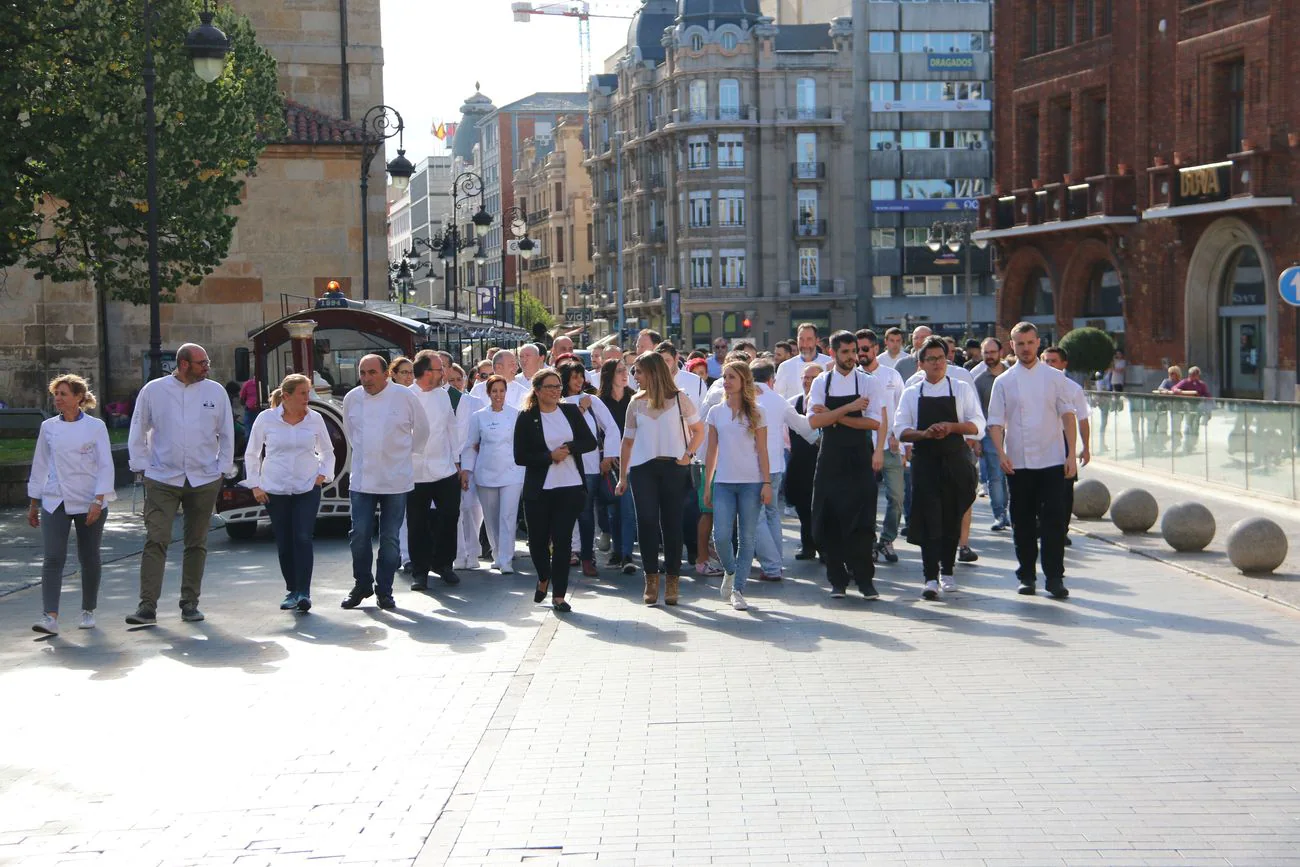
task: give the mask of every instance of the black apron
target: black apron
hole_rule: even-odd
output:
[[[939,440],[922,440],[912,444],[911,469],[912,503],[906,540],[915,545],[959,538],[963,516],[976,499],[978,475],[970,460],[964,435],[951,434]],[[919,385],[915,430],[922,431],[939,422],[960,423],[951,378],[945,377],[948,387],[947,396],[925,396],[924,391],[927,382],[923,379]]]
[[[801,436],[793,433],[790,438],[791,443],[785,478],[786,499],[793,505],[807,507],[811,507],[813,484],[818,448],[817,443],[809,443]],[[806,414],[805,404],[806,398],[801,395],[793,406],[800,415]]]
[[[833,515],[839,516],[841,527],[847,532],[860,531],[874,535],[878,486],[872,466],[872,432],[838,425],[821,428],[821,440],[817,456],[813,481],[812,522],[814,528],[823,527],[825,520]],[[833,372],[824,374],[827,380],[824,406],[831,411],[853,402],[860,396],[856,369],[853,376],[854,395],[835,397],[829,395]],[[861,411],[845,416],[862,418]]]

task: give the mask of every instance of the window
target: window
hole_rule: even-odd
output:
[[[891,130],[889,131],[870,131],[869,143],[872,148],[878,150],[891,150],[897,147],[899,138],[897,132]]]
[[[1105,35],[1110,33],[1112,28],[1113,6],[1113,0],[1102,0],[1102,5],[1101,14],[1097,29],[1099,35]]]
[[[903,81],[900,87],[901,99],[907,101],[963,101],[984,99],[987,91],[986,82],[974,81]]]
[[[800,247],[798,251],[799,273],[799,284],[801,291],[805,287],[809,287],[815,290],[819,283],[819,250],[815,247]]]
[[[1072,173],[1074,168],[1073,147],[1072,104],[1067,100],[1055,103],[1052,107],[1056,153],[1058,164],[1055,174],[1058,178]]]
[[[817,161],[817,141],[816,134],[812,133],[798,133],[796,136],[795,148],[798,162],[802,164],[815,164]]]
[[[724,31],[720,38],[721,47],[728,52],[736,50],[738,43],[737,35],[731,31]]]
[[[885,101],[892,101],[897,99],[897,86],[896,82],[890,81],[873,81],[869,83],[869,99],[874,102]]]
[[[743,227],[745,223],[745,194],[743,190],[719,190],[718,195],[718,225],[725,227]]]
[[[565,235],[563,227],[555,227],[555,243],[554,247],[555,253],[555,263],[564,263],[565,249],[564,239]]]
[[[929,237],[929,229],[924,227],[908,227],[903,230],[904,244],[905,247],[921,247],[927,244]]]
[[[964,294],[963,278],[956,275],[904,275],[901,279],[903,295],[908,296],[926,295],[931,296]]]
[[[893,53],[895,50],[895,33],[891,31],[873,31],[869,33],[869,53]]]
[[[901,147],[908,150],[921,149],[980,149],[987,146],[987,130],[906,130],[901,132]]]
[[[719,134],[718,139],[718,167],[723,168],[744,168],[744,134]]]
[[[980,52],[985,50],[985,35],[979,32],[903,32],[901,36],[900,44],[902,53]]]
[[[740,89],[738,79],[721,79],[719,83],[719,119],[728,120],[740,119]]]
[[[818,218],[818,197],[816,189],[799,189],[797,196],[797,219],[800,226],[805,227],[815,226]]]
[[[893,180],[885,180],[875,179],[870,182],[870,197],[874,200],[893,200],[898,198],[897,191],[897,181]]]
[[[1054,306],[1053,287],[1050,279],[1041,268],[1037,268],[1030,276],[1026,282],[1021,308],[1021,316],[1026,318],[1040,316],[1047,317],[1054,316],[1055,312]]]
[[[697,33],[698,34],[693,34],[690,41],[691,49],[696,52],[702,51],[704,46],[704,39],[702,35]]]
[[[1021,146],[1017,161],[1021,169],[1020,187],[1029,188],[1033,180],[1041,178],[1040,169],[1040,136],[1039,113],[1037,106],[1019,107],[1017,113],[1021,118]]]
[[[1045,28],[1043,47],[1045,51],[1053,51],[1057,46],[1057,27],[1056,0],[1049,0],[1046,5]]]
[[[1038,0],[1027,0],[1028,9],[1026,19],[1026,54],[1030,56],[1037,54],[1040,46],[1039,35]],[[1048,0],[1049,3],[1055,0]]]
[[[897,230],[893,228],[873,228],[871,231],[871,245],[873,249],[896,249],[896,240]]]
[[[724,249],[719,252],[721,269],[721,288],[742,288],[746,285],[745,280],[745,263],[746,255],[745,250],[730,250]]]
[[[1088,100],[1087,109],[1089,115],[1086,130],[1087,137],[1085,170],[1088,176],[1105,174],[1107,170],[1106,148],[1107,142],[1107,99],[1103,96],[1097,96]]]
[[[962,179],[910,179],[902,181],[902,200],[949,198],[970,198],[984,195],[985,179],[960,178]]]
[[[712,201],[712,194],[708,191],[689,192],[689,225],[694,228],[711,227]]]
[[[873,297],[891,297],[893,293],[893,277],[886,275],[877,275],[872,277]]]
[[[712,331],[712,320],[710,315],[706,313],[697,313],[692,316],[691,320],[692,336],[696,346],[709,346],[711,343]]]
[[[692,169],[706,169],[710,166],[709,141],[707,136],[692,136],[687,139],[687,168]]]
[[[695,288],[712,288],[712,251],[706,250],[693,250],[690,255],[690,287]]]
[[[1085,0],[1084,7],[1084,14],[1083,27],[1081,33],[1082,40],[1089,40],[1093,38],[1095,30],[1096,0]]]
[[[804,119],[816,117],[816,81],[811,78],[799,78],[796,85],[796,111],[797,117]]]
[[[1118,274],[1109,262],[1102,261],[1095,266],[1090,277],[1086,301],[1083,315],[1091,317],[1116,317],[1123,316],[1121,287]]]
[[[693,121],[705,120],[707,116],[707,82],[698,79],[690,82],[688,89],[689,119]]]
[[[1065,26],[1064,43],[1067,45],[1074,44],[1077,37],[1077,10],[1075,0],[1065,0]]]
[[[1238,58],[1227,62],[1216,64],[1214,71],[1214,102],[1218,104],[1213,114],[1222,120],[1215,127],[1217,131],[1214,143],[1215,156],[1221,159],[1240,150],[1242,140],[1245,136],[1245,80],[1244,59]]]

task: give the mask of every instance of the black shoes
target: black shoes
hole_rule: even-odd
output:
[[[1048,592],[1053,599],[1063,600],[1069,597],[1069,591],[1063,584],[1057,586],[1048,588]]]
[[[816,559],[816,555],[815,551],[800,550],[795,553],[794,557],[796,560],[803,561]]]
[[[553,610],[558,613],[567,613],[572,610],[571,605],[565,600],[559,600],[554,603]]]
[[[418,592],[428,590],[427,578],[426,580],[416,580],[411,583],[410,590]]]
[[[1019,595],[1029,596],[1036,595],[1036,588],[1034,583],[1027,583],[1021,582],[1017,591]]]
[[[880,598],[880,595],[874,586],[873,582],[869,581],[859,584],[859,588],[864,598],[868,600],[875,600]]]
[[[460,583],[460,578],[454,570],[450,569],[446,571],[439,573],[439,576],[444,583],[448,585],[456,585]]]
[[[539,604],[543,602],[548,592],[549,585],[549,581],[539,581],[535,590],[534,597],[534,602]]]
[[[958,561],[965,563],[972,563],[978,561],[979,557],[968,545],[962,545],[958,551]]]
[[[310,597],[305,594],[299,594],[297,601],[297,611],[305,613],[311,610],[312,604]]]
[[[137,609],[133,614],[126,616],[125,622],[130,625],[149,625],[156,624],[156,609],[142,604]]]
[[[184,622],[201,622],[205,620],[205,616],[198,608],[196,603],[181,604],[181,617]]]
[[[1071,538],[1067,535],[1064,540],[1064,545],[1068,547],[1072,546],[1073,543]]]
[[[377,600],[378,607],[383,610],[395,610],[397,606],[394,597],[390,595],[380,595]]]
[[[374,591],[370,589],[363,590],[355,587],[341,603],[341,608],[349,610],[358,607],[364,599],[371,597]]]

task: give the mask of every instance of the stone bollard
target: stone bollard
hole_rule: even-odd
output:
[[[1241,520],[1230,529],[1227,541],[1228,556],[1233,565],[1244,573],[1271,573],[1287,558],[1288,542],[1286,534],[1276,522],[1260,516]]]
[[[1076,517],[1083,519],[1099,519],[1105,515],[1111,504],[1110,492],[1104,483],[1095,479],[1090,479],[1078,483],[1075,487],[1073,499],[1073,511]]]
[[[1164,539],[1174,550],[1181,552],[1198,552],[1204,549],[1214,538],[1216,531],[1216,521],[1211,511],[1199,502],[1186,501],[1175,504],[1166,511],[1161,522],[1161,532]]]
[[[1142,489],[1131,488],[1120,492],[1111,503],[1110,516],[1114,525],[1126,534],[1146,533],[1156,522],[1160,513],[1158,503],[1150,493]]]

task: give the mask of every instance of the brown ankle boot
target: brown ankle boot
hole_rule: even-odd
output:
[[[648,605],[653,605],[657,603],[659,594],[659,575],[647,573],[645,579],[644,602]]]
[[[668,575],[665,579],[664,602],[668,605],[675,605],[678,603],[679,583],[679,576],[673,575]]]

